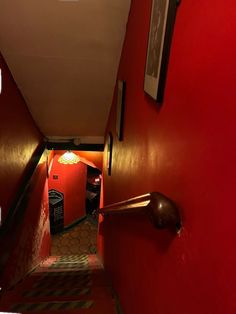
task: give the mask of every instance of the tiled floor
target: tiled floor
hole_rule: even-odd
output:
[[[52,247],[51,251],[52,255],[59,256],[77,255],[86,254],[96,254],[97,229],[97,225],[90,220],[91,219],[86,219],[78,225],[72,229],[61,234],[55,235],[52,238]]]
[[[78,225],[71,229],[58,235],[54,235],[52,239],[52,256],[45,261],[28,277],[12,291],[7,292],[0,301],[0,314],[2,310],[20,313],[38,313],[42,314],[59,313],[71,313],[104,314],[116,314],[116,304],[109,284],[105,277],[104,271],[102,266],[94,253],[96,253],[97,230],[97,226],[92,219],[86,219]]]

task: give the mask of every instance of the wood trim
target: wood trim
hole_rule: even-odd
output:
[[[123,201],[109,205],[99,209],[99,213],[103,215],[124,214],[132,214],[140,212],[146,213],[149,217],[155,228],[162,229],[174,229],[178,232],[181,228],[181,220],[180,216],[179,211],[175,203],[164,195],[160,193],[156,192],[153,192],[142,195]]]
[[[46,145],[48,150],[66,150],[85,151],[96,151],[103,152],[104,150],[104,144],[85,144],[81,143],[80,145],[74,145],[73,143],[69,142],[62,143],[60,142],[47,142]]]

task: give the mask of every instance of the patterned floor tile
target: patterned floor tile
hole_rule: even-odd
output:
[[[87,254],[96,254],[97,236],[97,226],[88,219],[81,223],[77,226],[70,230],[61,234],[55,235],[52,238],[52,255],[57,255],[67,257],[65,256],[69,256],[78,255],[76,256]]]

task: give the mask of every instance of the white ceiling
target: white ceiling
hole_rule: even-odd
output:
[[[45,136],[54,137],[80,137],[81,142],[85,136],[87,141],[97,142],[102,141],[111,103],[117,70],[123,42],[130,5],[130,0],[0,0],[0,49],[7,62],[15,80],[23,95],[37,125]]]

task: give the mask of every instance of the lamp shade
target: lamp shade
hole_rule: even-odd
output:
[[[70,151],[65,152],[63,155],[62,155],[59,157],[58,162],[62,164],[78,164],[76,163],[80,162],[80,158],[77,155]]]

